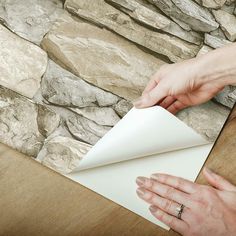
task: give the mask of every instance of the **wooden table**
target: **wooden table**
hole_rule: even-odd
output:
[[[137,215],[112,202],[84,187],[50,170],[33,160],[1,144],[0,146],[0,236],[70,236],[102,236],[121,236],[125,235],[140,236],[151,236],[178,235],[172,231],[168,232],[151,223]],[[226,125],[208,159],[206,165],[236,184],[236,107],[228,120]],[[205,183],[201,173],[196,182]]]

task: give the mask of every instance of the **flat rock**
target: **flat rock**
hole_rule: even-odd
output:
[[[202,32],[209,32],[214,30],[218,28],[220,26],[219,25],[209,11],[205,8],[199,5],[193,1],[191,0],[180,0],[182,1],[176,0],[147,0],[151,3],[155,5],[167,15],[174,18],[178,19],[178,20],[183,22],[191,27],[191,29]]]
[[[93,121],[99,125],[114,126],[120,119],[119,117],[114,110],[110,107],[101,107],[91,106],[93,107],[77,108],[70,108],[71,110],[80,115]]]
[[[201,56],[213,50],[213,48],[206,45],[203,45],[201,49],[199,51],[197,55],[197,56]]]
[[[215,30],[210,32],[210,35],[220,38],[226,39],[226,37],[224,33],[221,28],[219,28]]]
[[[234,14],[235,4],[236,6],[235,2],[230,3],[232,4],[226,4],[221,7],[221,10],[228,12],[228,13],[233,15]]]
[[[55,128],[59,126],[60,122],[60,116],[53,111],[51,110],[47,107],[43,105],[39,104],[37,104],[38,108],[38,113],[37,120],[39,132],[45,136],[46,137],[47,137],[54,132]]]
[[[67,107],[78,107],[82,108],[83,107],[99,105],[100,107],[107,106],[111,106],[115,104],[119,101],[119,97],[113,94],[103,90],[88,83],[64,69],[55,63],[51,60],[49,60],[47,70],[42,80],[41,88],[43,97],[49,102],[53,104],[62,106]]]
[[[10,31],[4,26],[0,25],[0,46],[0,84],[25,96],[32,98],[40,87],[41,78],[44,73],[46,69],[47,63],[47,55],[42,49],[35,45],[21,38]]]
[[[222,7],[226,2],[226,0],[201,0],[198,2],[202,2],[200,4],[205,7],[207,8],[218,9]]]
[[[177,117],[184,122],[189,126],[208,140],[214,142],[218,136],[231,110],[219,104],[210,101],[206,103],[201,105],[188,108],[181,111],[177,114]]]
[[[217,37],[214,36],[209,34],[205,34],[205,36],[204,43],[209,46],[216,49],[217,48],[219,48],[227,45],[228,44],[232,43],[231,42],[225,39],[224,39]]]
[[[231,41],[235,41],[236,39],[236,17],[225,11],[221,10],[213,10],[213,13],[217,21],[220,25],[221,28],[224,32],[227,38]]]
[[[223,105],[224,105],[232,109],[236,101],[236,86],[226,86],[223,91],[222,91],[218,94],[215,96],[215,100]]]
[[[105,1],[113,5],[122,11],[126,13],[133,19],[143,24],[153,28],[154,29],[161,30],[164,32],[171,34],[191,43],[197,44],[197,45],[201,44],[202,40],[203,40],[201,35],[195,32],[191,31],[186,31],[173,21],[161,14],[145,5],[144,5],[139,2],[135,0],[107,0]]]
[[[78,115],[72,115],[66,120],[66,124],[68,128],[68,129],[73,136],[74,137],[79,140],[93,145],[111,129],[113,127],[99,125],[93,121],[90,120],[82,116]]]
[[[127,114],[129,110],[133,107],[133,104],[130,102],[124,99],[121,100],[116,104],[113,106],[113,108],[120,117],[122,117]]]
[[[55,60],[81,78],[92,84],[128,100],[133,100],[140,96],[150,77],[165,62],[146,53],[130,42],[105,29],[85,23],[76,22],[76,21],[69,17],[65,17],[64,19],[57,23],[49,33],[45,37],[42,42],[42,46],[48,53],[51,58]]]
[[[61,0],[16,0],[0,0],[0,17],[4,20],[6,25],[13,31],[20,36],[28,40],[37,44],[41,44],[40,43],[43,37],[49,30],[51,26],[57,18],[63,11],[63,4]]]
[[[86,154],[91,148],[92,146],[82,142],[74,140],[74,139],[67,137],[60,136],[56,136],[47,140],[46,141],[42,149],[37,157],[37,160],[42,164],[54,170],[63,174],[65,174],[69,173],[75,169],[77,167],[78,167],[80,162]]]
[[[36,104],[32,102],[26,98],[4,87],[0,86],[0,142],[1,142],[25,154],[31,156],[36,157],[43,144],[43,142],[48,134],[53,132],[58,126],[60,121],[59,117],[50,110]],[[49,119],[54,118],[51,120]]]
[[[175,62],[194,57],[197,53],[199,49],[199,46],[191,44],[176,37],[167,34],[156,32],[141,25],[132,20],[129,16],[113,7],[107,3],[103,0],[90,1],[84,0],[67,0],[65,4],[66,9],[71,12],[71,13],[98,25],[102,27],[105,27],[136,43],[153,51],[159,54],[165,55],[167,57],[172,61]]]

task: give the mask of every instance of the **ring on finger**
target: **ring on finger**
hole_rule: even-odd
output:
[[[176,208],[177,216],[175,216],[179,219],[181,219],[182,214],[185,206],[182,204],[177,207]]]

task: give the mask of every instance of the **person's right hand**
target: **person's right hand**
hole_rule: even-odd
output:
[[[205,102],[209,100],[213,97],[220,91],[224,88],[224,85],[216,79],[207,78],[207,76],[201,76],[202,69],[206,71],[206,68],[201,68],[202,58],[194,58],[186,61],[174,64],[167,64],[160,68],[147,85],[141,96],[138,100],[133,103],[136,108],[143,108],[152,106],[157,104],[163,107],[173,114],[177,113],[180,110],[189,106],[197,105]],[[209,65],[210,67],[213,65]]]

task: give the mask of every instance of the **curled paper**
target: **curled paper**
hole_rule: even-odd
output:
[[[136,190],[137,186],[135,180],[137,176],[144,176],[148,177],[154,173],[166,173],[185,178],[193,181],[197,176],[207,157],[212,147],[206,140],[166,110],[158,106],[144,109],[138,109],[132,108],[123,119],[118,122],[105,136],[98,141],[82,160],[79,167],[72,173],[65,176],[75,181],[130,210],[150,221],[168,230],[169,228],[152,216],[148,209],[148,204],[137,197]]]

